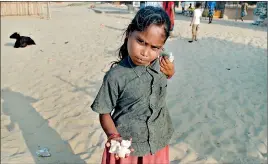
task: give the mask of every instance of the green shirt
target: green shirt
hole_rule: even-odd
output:
[[[137,156],[143,156],[149,153],[153,154],[157,151],[168,145],[174,131],[169,113],[167,109],[165,98],[166,98],[167,82],[166,77],[160,70],[159,60],[155,60],[150,66],[137,66],[131,61],[130,57],[127,57],[114,67],[107,72],[103,80],[103,83],[92,105],[91,106],[92,110],[100,114],[112,113],[112,118],[118,131],[123,139],[127,139],[132,138],[132,146],[135,151],[130,155]]]

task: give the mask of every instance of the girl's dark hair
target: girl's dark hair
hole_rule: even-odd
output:
[[[127,44],[128,38],[128,37],[131,32],[138,31],[140,32],[145,30],[148,27],[153,24],[156,25],[160,25],[158,26],[164,25],[164,28],[166,36],[166,40],[170,35],[171,23],[169,17],[165,11],[161,8],[159,7],[147,6],[147,7],[140,9],[135,16],[131,22],[128,26],[125,32],[124,31],[125,37],[124,42],[122,46],[119,48],[119,52],[118,57],[119,57],[119,61],[114,61],[111,67],[112,67],[116,64],[117,64],[126,57],[128,56]]]

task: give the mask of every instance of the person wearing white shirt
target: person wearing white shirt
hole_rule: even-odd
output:
[[[182,10],[182,15],[185,11],[185,2],[183,1],[181,2]]]
[[[201,7],[201,3],[199,2],[196,3],[195,11],[194,9],[192,20],[190,26],[192,26],[192,40],[188,42],[191,43],[195,40],[196,42],[197,40],[197,34],[200,22],[200,20],[202,16],[202,11],[200,7]]]

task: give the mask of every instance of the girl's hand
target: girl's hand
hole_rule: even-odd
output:
[[[169,60],[167,56],[163,57],[160,57],[160,71],[164,73],[167,77],[171,78],[175,73],[174,64],[171,62]]]
[[[110,144],[111,140],[115,140],[121,142],[122,140],[122,136],[121,138],[120,134],[112,134],[108,136],[108,140],[105,145],[107,145],[105,146],[109,148],[111,146],[111,142]]]
[[[111,135],[108,139],[108,140],[105,145],[107,146],[105,147],[109,148],[111,145],[110,141],[111,143],[111,140],[115,140],[121,143],[122,139],[122,137],[118,134],[114,134],[116,135]],[[118,160],[120,159],[118,155],[116,153],[115,155],[115,159]],[[126,154],[125,158],[129,158],[127,157],[131,154]],[[135,150],[132,148],[129,150],[132,152]],[[130,141],[132,141],[132,138],[130,138]]]

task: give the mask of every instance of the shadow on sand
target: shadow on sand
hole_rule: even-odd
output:
[[[96,95],[96,91],[89,89],[92,88],[99,88],[102,82],[103,81],[94,81],[84,80],[89,83],[88,84],[88,85],[84,87],[81,87],[74,84],[66,80],[59,76],[53,76],[55,77],[63,82],[67,83],[68,84],[74,88],[74,89],[71,91],[75,93],[76,92],[82,92],[91,97],[95,97]]]
[[[1,90],[1,96],[4,101],[3,103],[2,110],[4,114],[10,117],[11,123],[5,127],[11,132],[14,128],[14,124],[16,123],[18,124],[26,144],[36,164],[47,163],[67,163],[84,164],[85,162],[78,155],[74,155],[72,150],[69,144],[61,139],[61,136],[52,128],[48,124],[47,120],[43,119],[41,115],[33,108],[31,104],[37,102],[38,100],[31,97],[26,96],[21,93],[13,91],[7,88]],[[43,157],[37,157],[36,152],[39,146],[41,147],[45,147],[49,148],[52,157],[41,158]]]
[[[12,43],[8,42],[10,43],[5,43],[5,46],[14,47],[14,43]]]

